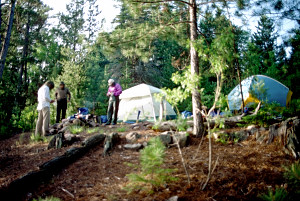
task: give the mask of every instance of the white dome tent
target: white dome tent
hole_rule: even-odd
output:
[[[129,121],[144,120],[157,121],[159,117],[161,118],[163,112],[167,119],[173,119],[177,116],[172,107],[168,102],[164,100],[163,103],[160,102],[155,99],[155,94],[161,93],[161,89],[145,84],[140,84],[134,87],[124,90],[120,96],[120,103],[119,107],[118,120],[124,122]]]

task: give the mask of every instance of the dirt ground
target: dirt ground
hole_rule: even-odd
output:
[[[258,200],[257,196],[266,192],[268,188],[274,188],[285,184],[283,176],[283,166],[288,165],[294,162],[292,158],[281,151],[275,144],[267,145],[258,143],[250,136],[248,140],[237,144],[223,144],[216,142],[213,143],[213,162],[219,157],[217,165],[211,180],[205,190],[201,190],[201,187],[205,181],[208,169],[208,139],[204,139],[198,152],[197,152],[201,139],[192,137],[189,146],[182,149],[184,157],[186,161],[191,180],[191,186],[187,182],[187,177],[185,173],[176,147],[169,148],[166,155],[165,166],[168,168],[178,169],[173,175],[179,180],[161,188],[156,192],[150,195],[140,193],[128,194],[122,189],[128,180],[126,174],[132,173],[133,169],[124,163],[131,163],[138,164],[139,160],[139,152],[135,151],[125,150],[120,145],[124,144],[126,140],[122,140],[120,144],[115,146],[110,156],[102,157],[103,145],[99,145],[91,150],[83,157],[62,171],[49,182],[42,185],[34,192],[28,193],[27,201],[33,198],[51,196],[57,197],[63,200],[140,200],[165,200],[173,196],[179,196],[179,200]],[[30,171],[37,170],[38,166],[54,157],[62,154],[70,147],[66,147],[59,149],[46,150],[47,143],[29,144],[29,133],[25,133],[22,138],[18,135],[0,142],[0,188]],[[151,130],[144,129],[136,131],[143,135],[149,135],[154,136],[159,134]],[[109,129],[103,128],[106,133],[116,131],[117,128]],[[123,135],[132,130],[128,127],[125,132],[122,132]],[[83,138],[87,136],[92,134],[83,134]]]

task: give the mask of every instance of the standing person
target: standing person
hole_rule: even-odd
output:
[[[57,102],[57,110],[56,123],[59,123],[61,119],[65,119],[67,107],[67,102],[70,102],[71,96],[69,89],[65,87],[65,86],[64,82],[61,82],[55,93],[55,95]],[[62,112],[62,116],[60,119],[60,115]]]
[[[112,125],[114,125],[117,123],[117,119],[119,106],[119,96],[122,92],[122,90],[121,86],[112,79],[109,79],[108,82],[109,87],[108,90],[107,95],[109,98],[108,110],[107,115],[108,120],[106,124],[104,125],[110,125],[112,121]]]
[[[50,115],[50,103],[52,103],[55,101],[50,99],[50,89],[51,91],[54,87],[54,83],[51,81],[47,81],[43,86],[39,88],[38,93],[38,104],[37,108],[38,112],[38,119],[36,125],[35,135],[41,135],[45,136],[48,135],[49,131]]]

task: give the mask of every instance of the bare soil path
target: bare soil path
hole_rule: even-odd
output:
[[[179,200],[257,200],[257,196],[262,193],[265,193],[268,188],[274,188],[285,184],[283,177],[283,166],[288,165],[294,162],[292,158],[284,153],[274,144],[269,145],[259,144],[250,137],[248,140],[238,144],[229,144],[213,143],[213,161],[219,156],[219,162],[211,180],[204,191],[201,190],[201,186],[206,178],[208,166],[208,142],[206,138],[200,148],[198,155],[193,159],[198,147],[200,139],[192,137],[190,146],[183,148],[183,154],[186,160],[192,183],[188,187],[186,178],[177,149],[174,147],[167,150],[167,155],[165,163],[165,167],[177,169],[174,175],[180,179],[168,185],[153,194],[149,195],[138,193],[128,195],[122,188],[128,181],[125,175],[135,171],[125,163],[132,163],[137,164],[139,161],[139,152],[132,151],[123,149],[122,144],[126,143],[124,138],[113,150],[111,155],[107,157],[102,157],[103,145],[99,145],[88,152],[87,154],[55,176],[51,181],[40,186],[36,191],[28,193],[26,200],[39,197],[54,196],[66,200],[161,200],[165,200],[175,195],[179,196]],[[31,145],[27,143],[30,134],[26,134],[22,146],[17,143],[20,139],[19,135],[0,142],[0,185],[5,186],[11,181],[32,170],[53,157],[61,154],[69,147],[58,150],[45,150],[46,144],[44,143]],[[142,129],[136,131],[141,134],[153,136],[159,134],[150,130]],[[123,134],[130,132],[129,126]],[[115,131],[107,129],[106,132],[110,132]]]

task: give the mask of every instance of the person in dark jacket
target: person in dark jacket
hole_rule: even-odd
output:
[[[115,125],[117,122],[118,113],[119,105],[119,96],[122,92],[122,87],[112,79],[109,79],[108,82],[109,87],[108,90],[107,95],[109,98],[109,102],[107,114],[108,121],[107,122],[105,125],[110,125],[112,122],[112,125]]]
[[[64,82],[61,82],[55,93],[55,95],[57,102],[57,110],[56,123],[58,123],[63,119],[65,119],[67,107],[67,103],[70,101],[71,97],[71,95],[69,89],[65,87],[65,86]]]

